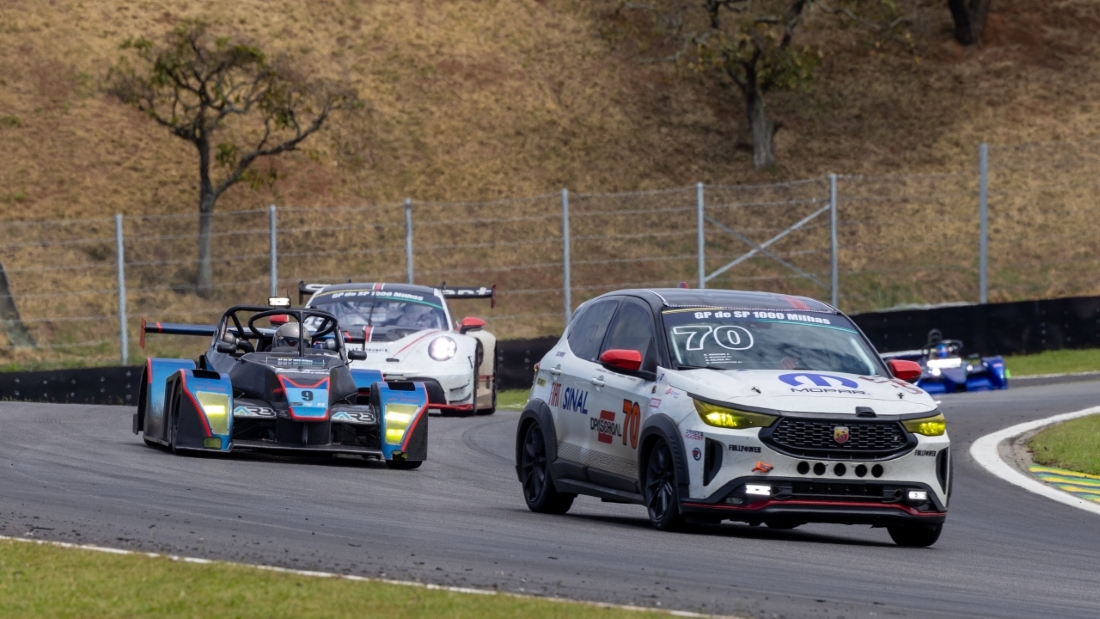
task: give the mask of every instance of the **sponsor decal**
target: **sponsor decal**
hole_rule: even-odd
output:
[[[356,424],[373,424],[377,423],[377,418],[373,412],[357,412],[339,411],[332,415],[331,419],[335,422],[340,422]]]
[[[778,376],[779,380],[793,387],[807,386],[811,384],[818,387],[841,387],[851,389],[855,389],[859,387],[857,382],[848,378],[824,374],[806,373],[789,373]]]
[[[578,412],[585,415],[589,415],[586,406],[588,392],[570,387],[566,387],[563,391],[560,400],[560,408],[564,411],[571,411]]]
[[[672,387],[668,387],[664,392],[664,395],[668,396],[674,399],[678,399],[680,396],[680,392]]]
[[[639,403],[624,399],[623,404],[623,410],[625,417],[624,422],[626,432],[622,434],[623,445],[627,445],[627,437],[629,437],[631,449],[636,449],[637,445],[640,428],[640,407]]]
[[[914,452],[915,456],[928,457],[932,457],[936,456],[938,452],[935,450],[921,450],[919,449]]]
[[[838,426],[833,428],[833,438],[836,443],[840,444],[844,444],[848,442],[850,438],[850,429],[846,426]]]
[[[540,378],[537,378],[536,383],[539,387],[543,387],[546,386],[546,379],[542,377],[538,377]]]
[[[233,417],[273,418],[276,416],[275,412],[272,408],[263,407],[238,405],[233,409]]]
[[[687,430],[685,432],[685,439],[690,440],[704,440],[704,435],[701,431]]]
[[[590,420],[590,430],[597,432],[599,442],[609,444],[613,442],[613,438],[617,436],[622,436],[622,428],[620,424],[615,422],[615,412],[605,410],[600,412],[599,418],[593,416]]]
[[[661,405],[661,400],[657,398],[651,398],[649,404],[650,408],[653,409],[659,409]]]
[[[552,407],[557,407],[559,403],[561,384],[557,382],[552,383],[550,398],[549,401],[549,405]]]
[[[555,357],[564,357],[566,353],[565,351],[558,351],[555,353]]]
[[[912,384],[893,378],[878,376],[860,376],[859,379],[876,384],[889,385],[906,392],[915,395],[919,395],[924,393],[924,391]]]
[[[758,446],[752,446],[738,445],[730,444],[728,447],[729,451],[738,452],[761,453],[761,448]]]
[[[695,460],[698,461],[701,459],[702,455],[701,450],[697,447],[692,450],[692,455]]]
[[[765,463],[759,460],[754,467],[751,472],[769,473],[774,468],[772,465]]]
[[[665,373],[663,371],[657,375],[657,382],[663,382],[665,377]]]

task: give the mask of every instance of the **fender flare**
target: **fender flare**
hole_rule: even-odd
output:
[[[528,427],[534,422],[538,423],[542,429],[544,441],[548,462],[553,463],[557,458],[557,450],[556,431],[552,414],[548,405],[540,399],[530,399],[521,415],[517,427],[515,454],[515,468],[518,480],[522,483],[523,479],[520,465],[522,446],[522,442]],[[553,480],[553,467],[550,467],[551,476]],[[549,440],[551,435],[556,440]]]
[[[638,456],[638,478],[644,498],[645,490],[645,474],[649,453],[657,439],[663,439],[669,446],[672,455],[677,477],[677,495],[682,500],[689,497],[690,475],[687,462],[687,455],[678,426],[671,418],[666,415],[658,413],[650,416],[646,419],[640,432]]]

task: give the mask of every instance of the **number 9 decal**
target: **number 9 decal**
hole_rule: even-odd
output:
[[[738,326],[721,326],[716,328],[713,333],[713,338],[718,345],[729,350],[746,350],[752,348],[754,342],[751,333],[745,328]]]

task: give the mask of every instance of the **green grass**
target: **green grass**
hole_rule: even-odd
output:
[[[1060,423],[1039,433],[1028,442],[1028,446],[1033,452],[1033,459],[1038,464],[1085,473],[1100,475],[1100,415],[1092,415]]]
[[[516,409],[521,409],[526,404],[531,390],[525,389],[514,389],[512,390],[503,390],[498,392],[497,397],[497,403],[499,408]]]
[[[1046,351],[1038,354],[1005,356],[1006,366],[1013,377],[1093,371],[1100,371],[1100,349],[1083,349],[1081,350],[1068,350]]]
[[[639,618],[658,614],[506,595],[483,595],[443,591],[385,583],[302,576],[225,563],[195,564],[142,555],[121,555],[29,543],[0,540],[0,613],[5,617],[213,617],[412,617]]]

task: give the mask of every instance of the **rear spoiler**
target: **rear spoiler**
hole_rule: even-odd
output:
[[[145,348],[145,333],[151,333],[173,335],[212,337],[217,331],[217,325],[202,325],[178,323],[147,322],[144,316],[141,320],[140,347]],[[227,331],[239,336],[241,335],[235,326],[230,326]],[[271,333],[274,329],[264,328],[257,329],[263,334]]]
[[[210,337],[215,334],[217,327],[214,325],[202,325],[175,323],[168,323],[156,322],[148,323],[145,318],[141,318],[140,346],[144,349],[145,343],[145,333],[153,333],[175,335],[200,336]]]
[[[495,308],[495,284],[490,287],[448,287],[444,281],[438,288],[445,299],[491,299],[491,308]],[[307,283],[299,280],[299,304],[303,303],[306,296],[310,296],[324,289],[328,284]]]
[[[495,308],[495,294],[496,286],[495,284],[490,287],[448,287],[445,281],[438,287],[443,296],[448,299],[485,299],[487,298],[491,300],[491,308]]]

